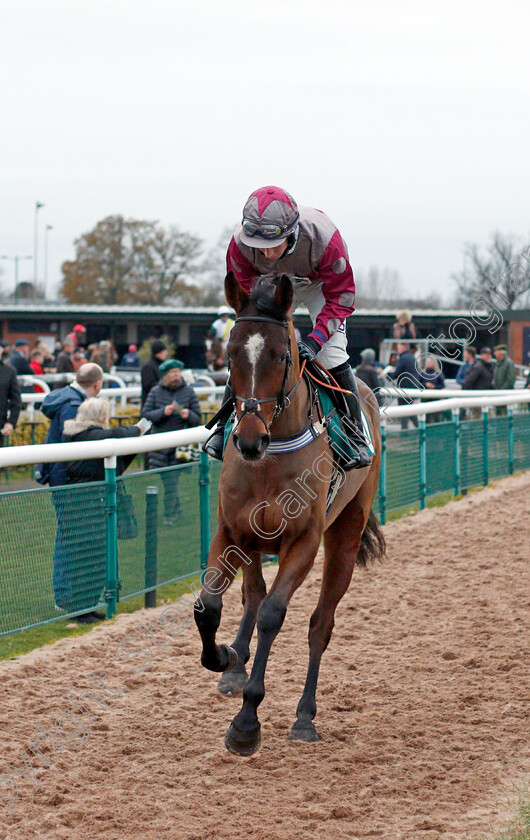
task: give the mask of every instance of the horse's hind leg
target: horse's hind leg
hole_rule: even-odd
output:
[[[309,638],[310,657],[305,687],[297,708],[297,718],[290,732],[290,739],[310,742],[319,740],[313,720],[316,714],[316,694],[321,658],[329,643],[334,625],[334,618],[336,607],[347,590],[350,583],[354,566],[369,513],[355,496],[346,506],[324,535],[324,546],[325,552],[322,585],[318,604],[310,619]]]
[[[256,552],[249,555],[252,562],[249,566],[243,564],[243,575],[242,596],[244,612],[237,635],[232,645],[238,656],[238,660],[235,666],[229,670],[224,672],[217,687],[220,694],[234,696],[242,694],[245,685],[247,681],[247,672],[245,666],[250,657],[250,644],[256,623],[258,610],[261,603],[266,594],[266,586],[262,575],[260,554]]]

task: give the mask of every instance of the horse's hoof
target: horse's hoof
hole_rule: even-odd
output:
[[[201,664],[207,669],[216,672],[223,672],[229,670],[234,667],[238,660],[237,652],[230,646],[222,644],[219,647],[217,651],[217,656],[215,660],[211,660],[203,654],[201,656]]]
[[[225,738],[225,747],[233,754],[241,756],[251,756],[258,750],[261,744],[261,727],[259,723],[257,729],[249,733],[243,732],[237,729],[232,722],[226,733]]]
[[[236,671],[232,670],[224,672],[217,686],[217,689],[220,694],[224,696],[238,696],[242,695],[245,686],[248,680],[248,676],[244,667],[242,671]]]
[[[289,737],[290,740],[296,740],[310,743],[318,741],[319,737],[315,726],[312,721],[304,720],[297,720],[293,725]]]

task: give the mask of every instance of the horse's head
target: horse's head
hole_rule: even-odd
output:
[[[271,438],[270,425],[288,403],[286,390],[293,362],[292,353],[298,357],[290,313],[293,296],[292,284],[288,275],[258,277],[254,283],[249,296],[241,287],[231,271],[225,279],[226,299],[236,312],[236,319],[227,348],[232,388],[236,399],[237,423],[232,437],[235,445],[245,460],[256,461],[264,457]]]

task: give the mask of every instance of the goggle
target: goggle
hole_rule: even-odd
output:
[[[273,240],[290,234],[298,224],[299,218],[298,214],[295,221],[289,225],[283,226],[272,223],[259,223],[253,222],[247,219],[242,219],[242,227],[245,233],[251,238],[256,235],[264,238]]]

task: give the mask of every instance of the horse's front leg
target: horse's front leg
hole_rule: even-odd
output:
[[[204,667],[215,672],[223,672],[237,663],[237,652],[227,645],[216,645],[216,633],[220,623],[222,610],[222,595],[231,584],[241,562],[241,552],[231,545],[227,529],[220,523],[210,548],[207,568],[202,577],[203,583],[199,598],[195,605],[194,616],[202,641],[203,648],[201,658],[201,662]]]
[[[319,545],[320,532],[315,526],[296,540],[286,552],[280,551],[278,573],[268,595],[263,599],[257,615],[258,644],[250,677],[243,691],[244,702],[241,710],[233,720],[225,736],[225,744],[228,750],[235,754],[247,756],[252,754],[259,748],[261,740],[260,727],[257,710],[265,695],[264,678],[268,659],[272,645],[283,624],[290,598],[305,578],[312,567]]]
[[[263,578],[261,564],[261,556],[259,552],[253,552],[248,555],[251,561],[250,565],[243,564],[243,574],[242,597],[244,612],[236,637],[232,645],[238,656],[238,660],[235,666],[228,671],[224,672],[217,686],[220,695],[241,695],[248,678],[245,666],[250,657],[250,644],[256,623],[258,610],[261,603],[266,594],[266,586]]]

